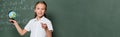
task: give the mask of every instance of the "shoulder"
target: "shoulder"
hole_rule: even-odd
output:
[[[35,21],[35,18],[31,19],[28,21],[31,22]]]

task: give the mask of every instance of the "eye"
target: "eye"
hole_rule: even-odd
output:
[[[43,7],[41,10],[45,10]]]
[[[41,8],[36,8],[39,10]]]

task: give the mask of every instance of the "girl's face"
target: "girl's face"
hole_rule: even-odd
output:
[[[45,11],[45,5],[41,3],[39,3],[38,5],[37,3],[35,10],[34,10],[37,16],[35,17],[42,17],[44,15]]]

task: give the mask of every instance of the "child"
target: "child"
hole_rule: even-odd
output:
[[[30,37],[52,37],[52,33],[53,29],[50,19],[49,21],[45,16],[45,13],[47,9],[47,4],[43,1],[38,1],[35,5],[34,7],[35,17],[34,19],[31,19],[25,27],[24,29],[21,29],[17,22],[15,20],[11,20],[11,19],[8,21],[13,21],[15,23],[13,23],[15,26],[20,35],[24,35],[27,31],[30,31],[31,32]]]

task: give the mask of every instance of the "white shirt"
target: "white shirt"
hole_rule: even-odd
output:
[[[30,37],[46,37],[46,33],[44,29],[42,28],[41,23],[43,23],[47,24],[48,29],[53,31],[53,29],[51,21],[46,18],[44,16],[39,20],[38,20],[35,18],[30,20],[27,25],[26,25],[24,29],[28,31],[31,31]]]

